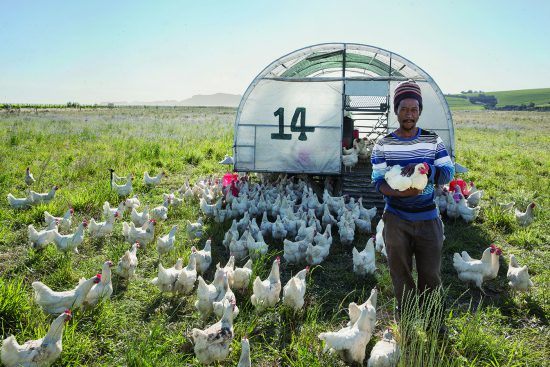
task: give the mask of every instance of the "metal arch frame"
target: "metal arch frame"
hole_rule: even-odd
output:
[[[356,43],[332,42],[327,42],[308,46],[292,51],[273,61],[267,66],[254,78],[245,91],[242,97],[238,107],[234,125],[234,141],[233,145],[234,155],[236,159],[237,131],[238,123],[240,120],[241,112],[250,94],[257,83],[276,67],[284,64],[284,60],[291,60],[295,59],[301,55],[306,56],[305,50],[309,50],[313,51],[320,48],[331,48],[338,49],[343,51],[364,50],[383,55],[390,59],[390,65],[393,58],[415,71],[424,77],[427,82],[432,86],[441,103],[444,107],[447,123],[449,130],[451,145],[449,154],[454,163],[455,159],[455,140],[454,125],[448,104],[440,88],[430,75],[421,68],[411,61],[398,54],[388,50],[374,46]],[[341,80],[351,80],[364,79],[355,77],[342,77]],[[295,78],[287,78],[274,77],[273,79],[290,81]],[[389,80],[400,80],[403,78],[392,78],[391,76],[385,77]],[[370,80],[381,78],[363,78]],[[326,78],[318,78],[326,81]]]

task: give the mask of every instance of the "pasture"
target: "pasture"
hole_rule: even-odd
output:
[[[19,342],[43,336],[51,321],[33,301],[32,281],[39,280],[57,290],[72,289],[80,277],[89,277],[99,272],[105,259],[116,262],[130,246],[122,239],[120,222],[116,223],[113,235],[104,240],[92,240],[86,237],[77,254],[61,254],[52,246],[36,252],[27,243],[27,225],[43,228],[43,210],[59,216],[70,206],[76,211],[73,224],[83,219],[100,218],[104,200],[116,205],[120,201],[109,185],[109,167],[121,175],[135,173],[134,190],[144,204],[161,205],[162,194],[177,190],[188,178],[191,183],[209,175],[221,176],[226,169],[217,163],[232,150],[235,109],[225,108],[134,107],[105,109],[24,110],[14,113],[0,112],[0,242],[0,334],[2,339],[13,333]],[[550,267],[550,113],[454,111],[457,142],[457,161],[471,170],[463,178],[475,181],[477,187],[485,191],[480,217],[471,224],[446,219],[442,274],[447,293],[446,323],[449,329],[440,351],[439,366],[544,366],[550,358]],[[55,366],[198,366],[189,336],[192,327],[205,327],[193,305],[196,296],[176,297],[162,293],[149,281],[156,276],[159,256],[153,245],[138,253],[139,264],[136,277],[127,283],[113,276],[114,293],[110,300],[90,310],[77,310],[65,330],[62,355]],[[236,295],[241,312],[235,321],[235,338],[229,359],[219,365],[232,366],[238,363],[241,337],[247,335],[250,341],[253,366],[345,366],[336,355],[322,353],[322,343],[316,338],[320,332],[340,329],[348,320],[346,311],[349,301],[364,302],[375,285],[379,290],[376,334],[367,346],[367,355],[386,327],[394,323],[392,315],[394,304],[391,281],[385,260],[377,254],[376,276],[358,277],[352,271],[351,247],[342,247],[336,234],[330,255],[322,264],[311,269],[304,309],[296,314],[280,305],[258,314],[250,304],[250,292]],[[205,234],[199,241],[186,238],[185,220],[195,221],[199,215],[199,205],[196,200],[177,209],[170,208],[167,221],[160,224],[157,233],[166,234],[173,224],[180,224],[175,251],[159,257],[163,264],[171,266],[179,256],[187,263],[191,245],[203,246],[206,239],[211,235],[213,264],[204,278],[210,283],[216,262],[226,263],[229,254],[220,243],[231,223],[207,222]],[[477,259],[492,242],[503,248],[498,278],[485,284],[486,295],[460,282],[452,265],[452,253],[465,250]],[[5,195],[24,196],[24,173],[27,166],[35,173],[34,191],[43,192],[58,184],[60,189],[52,202],[19,212],[9,207]],[[515,294],[509,290],[506,274],[510,253],[515,254],[521,265],[527,264],[534,286],[528,294]],[[495,202],[513,201],[523,210],[533,200],[537,205],[534,223],[525,228],[519,227],[512,214],[501,210]],[[282,254],[282,243],[271,242],[269,255],[254,265],[254,273],[265,279],[274,256]],[[143,185],[143,171],[155,174],[164,170],[170,175],[158,187],[150,189]],[[303,267],[286,264],[281,260],[282,284]],[[359,235],[353,243],[362,250],[368,237]]]

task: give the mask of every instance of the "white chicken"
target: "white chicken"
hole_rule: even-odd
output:
[[[130,250],[127,250],[123,256],[121,257],[117,266],[117,272],[120,277],[128,279],[132,277],[135,273],[138,263],[137,254],[137,250],[140,246],[138,242],[135,242],[132,246]]]
[[[395,190],[402,191],[406,190],[410,188],[414,188],[422,190],[426,187],[428,180],[427,175],[429,168],[426,163],[420,163],[415,166],[414,173],[410,176],[403,176],[401,172],[403,167],[396,165],[392,166],[385,174],[385,179],[388,184],[391,188]]]
[[[241,352],[239,361],[237,367],[250,367],[252,366],[251,362],[250,351],[250,347],[249,342],[246,336],[244,336],[241,341]]]
[[[40,367],[46,367],[51,365],[60,357],[62,350],[62,339],[64,328],[64,324],[71,319],[71,312],[68,308],[58,316],[51,324],[47,333],[43,338],[36,340],[30,340],[21,345],[18,344],[16,338],[12,335],[3,340],[1,352],[1,362],[7,367],[25,366]]]
[[[199,217],[196,222],[193,223],[188,220],[186,220],[187,225],[186,230],[187,228],[188,238],[191,239],[198,238],[202,237],[203,229],[204,222],[202,217]]]
[[[233,274],[233,287],[242,291],[248,288],[251,279],[252,271],[252,267],[253,263],[251,258],[246,263],[242,268],[236,267]]]
[[[471,207],[475,207],[479,205],[481,197],[483,196],[483,190],[479,190],[475,189],[477,190],[473,192],[471,190],[467,198],[467,204]]]
[[[150,219],[145,228],[136,228],[132,221],[129,225],[126,221],[122,223],[123,227],[122,229],[124,238],[128,243],[133,244],[134,242],[138,242],[142,245],[144,249],[146,245],[153,241],[154,238],[156,221]]]
[[[307,248],[305,254],[305,258],[306,262],[310,265],[318,265],[329,255],[332,242],[332,237],[330,231],[331,225],[329,224],[327,228],[323,234],[319,233],[315,235],[314,239],[315,245],[308,243]]]
[[[194,345],[194,351],[197,358],[200,362],[206,365],[211,364],[216,361],[224,360],[230,354],[230,346],[234,336],[233,325],[233,314],[235,305],[225,300],[224,308],[224,312],[221,320],[203,330],[195,328],[192,331],[192,337]]]
[[[235,304],[234,317],[238,317],[239,310],[236,304],[236,298],[234,293],[229,286],[229,282],[227,274],[224,273],[222,288],[216,300],[212,303],[214,314],[219,317],[223,316],[224,308],[224,303],[227,301],[231,303]]]
[[[29,197],[19,198],[15,197],[12,193],[8,193],[7,198],[9,204],[12,208],[17,209],[24,209],[28,208],[33,204],[31,199]]]
[[[111,268],[113,264],[110,260],[103,263],[101,275],[100,273],[95,276],[101,280],[98,283],[94,284],[88,293],[83,303],[83,306],[88,307],[97,305],[99,301],[111,299],[110,298],[113,292],[113,288],[111,276]],[[80,283],[86,282],[86,278],[81,278]]]
[[[27,167],[25,173],[25,175],[24,180],[27,186],[31,186],[35,181],[33,174],[30,171],[30,167]]]
[[[210,266],[212,262],[211,243],[211,237],[206,242],[204,247],[201,251],[197,251],[196,263],[197,261],[197,270],[200,274],[204,274]],[[196,249],[194,246],[190,250]]]
[[[468,206],[468,204],[465,198],[461,195],[460,201],[457,204],[458,211],[462,219],[467,223],[473,222],[477,217],[479,214],[481,207],[477,206],[476,207],[472,207]]]
[[[44,212],[45,221],[47,225],[49,225],[54,222],[58,223],[58,227],[63,231],[67,231],[70,229],[72,222],[72,216],[74,212],[73,208],[69,208],[64,214],[62,217],[56,217],[52,215],[47,211]]]
[[[125,199],[124,204],[125,208],[131,210],[139,207],[140,205],[141,207],[141,203],[138,197],[138,195],[134,195],[133,197]]]
[[[163,221],[167,220],[168,216],[168,210],[170,203],[170,201],[163,201],[165,202],[161,205],[153,208],[149,211],[150,218],[157,221]]]
[[[186,295],[191,293],[195,285],[197,279],[196,262],[196,253],[192,251],[189,257],[189,261],[187,266],[182,269],[177,278],[174,288],[174,290],[178,293]]]
[[[300,240],[295,242],[285,239],[283,241],[283,248],[284,252],[283,256],[285,260],[289,263],[297,264],[303,262],[305,259],[308,246],[312,242],[305,240]]]
[[[175,235],[178,228],[178,226],[174,225],[168,234],[165,235],[158,238],[157,239],[157,250],[160,255],[167,253],[173,249],[174,248],[175,240]]]
[[[57,233],[57,222],[51,222],[45,230],[37,231],[31,223],[28,227],[28,234],[29,242],[31,243],[32,247],[38,250],[43,248],[47,245],[54,242],[55,236],[56,231]]]
[[[299,310],[303,307],[304,303],[304,297],[306,289],[306,276],[310,266],[306,266],[306,268],[297,273],[294,277],[291,278],[283,288],[283,296],[282,303],[290,307],[295,311]]]
[[[78,284],[77,287],[71,290],[58,292],[52,290],[42,282],[36,281],[31,284],[35,292],[35,300],[47,314],[58,314],[69,308],[74,309],[81,307],[88,293],[94,284],[100,283],[101,278],[94,276]]]
[[[365,307],[361,312],[358,320],[351,326],[345,327],[335,332],[324,332],[319,334],[318,338],[325,341],[324,351],[336,351],[345,361],[359,363],[357,364],[362,365],[365,358],[366,351],[366,347],[372,336],[372,332],[370,328],[369,315],[369,310]]]
[[[367,363],[367,367],[396,367],[399,360],[400,355],[399,348],[396,342],[390,329],[388,329],[384,332],[383,339],[377,342],[373,348]]]
[[[285,238],[288,232],[285,227],[280,217],[280,215],[277,215],[277,219],[276,220],[272,225],[272,230],[271,234],[273,239],[281,240]]]
[[[350,320],[346,326],[352,326],[359,318],[363,309],[367,309],[368,313],[369,326],[369,330],[373,333],[375,328],[376,322],[376,316],[377,296],[378,292],[376,288],[373,288],[368,299],[362,304],[358,305],[354,302],[351,302],[348,306],[348,312]]]
[[[263,213],[262,220],[260,225],[260,229],[264,237],[268,235],[268,234],[271,235],[272,231],[272,224],[268,219],[267,213],[265,210]]]
[[[263,281],[258,277],[255,278],[253,285],[253,295],[251,295],[251,302],[259,312],[269,307],[273,307],[279,300],[282,286],[281,284],[279,268],[280,259],[278,256],[274,261],[269,275],[267,279]]]
[[[165,268],[159,261],[158,270],[158,276],[152,279],[151,282],[152,284],[157,286],[161,292],[174,292],[176,282],[180,273],[183,268],[183,260],[180,258],[178,258],[174,266],[169,268]]]
[[[349,167],[351,173],[351,169],[358,163],[358,152],[357,148],[354,147],[350,149],[353,150],[349,153],[351,154],[342,155],[341,157],[342,163],[344,166],[345,172],[348,166]]]
[[[144,173],[144,183],[146,186],[150,186],[153,187],[159,184],[162,178],[164,177],[168,177],[164,171],[161,172],[156,176],[151,177],[147,171],[145,172]]]
[[[368,241],[364,249],[360,252],[354,247],[352,251],[353,257],[353,271],[359,275],[374,274],[376,269],[375,258],[375,251],[374,247],[375,237],[371,237]]]
[[[57,186],[53,186],[51,190],[47,193],[38,193],[34,191],[30,190],[29,193],[29,198],[32,202],[33,205],[36,205],[44,203],[48,203],[54,198],[56,191],[60,188]]]
[[[459,279],[465,282],[473,282],[476,286],[482,290],[482,282],[496,278],[499,268],[499,256],[502,252],[500,248],[492,244],[483,253],[481,260],[476,260],[471,258],[465,250],[460,254],[454,252],[453,259],[453,265],[457,272]]]
[[[515,210],[515,216],[517,223],[521,226],[527,226],[532,223],[534,219],[534,215],[533,210],[535,208],[536,204],[532,201],[527,207],[525,212],[522,212],[516,209]]]
[[[130,217],[131,221],[135,224],[136,227],[141,227],[146,223],[148,222],[150,218],[148,205],[146,206],[142,212],[138,212],[135,207],[131,209]]]
[[[224,279],[226,276],[224,272],[220,270],[215,272],[214,278],[211,284],[207,284],[204,280],[202,276],[198,276],[197,299],[195,303],[195,307],[199,312],[202,318],[205,319],[214,311],[213,304],[218,298],[223,288],[224,283]]]
[[[526,291],[533,286],[533,282],[530,279],[527,265],[520,267],[514,255],[510,253],[509,267],[507,273],[507,278],[509,281],[509,285],[513,290],[518,291]]]
[[[129,195],[132,191],[132,182],[133,178],[132,174],[129,174],[126,179],[126,183],[122,185],[116,184],[115,180],[111,181],[111,186],[119,196],[124,197]]]
[[[66,235],[62,235],[57,231],[54,232],[54,242],[58,250],[65,252],[72,251],[78,254],[78,246],[83,242],[84,236],[84,230],[88,225],[87,221],[83,220],[79,225],[74,233]]]
[[[267,254],[269,248],[267,244],[264,240],[261,232],[257,233],[258,240],[254,242],[254,239],[252,235],[249,236],[251,237],[247,242],[247,246],[248,252],[250,257],[255,260],[264,255]]]
[[[383,255],[387,258],[387,255],[386,248],[383,236],[384,222],[381,218],[377,225],[376,229],[375,242],[375,250]]]
[[[111,208],[109,202],[105,201],[103,205],[103,216],[106,220],[107,219],[114,216],[117,212],[118,213],[118,217],[116,217],[120,219],[122,218],[126,208],[124,202],[120,203],[117,208]]]
[[[118,217],[118,211],[114,216],[110,217],[105,221],[101,222],[97,222],[92,218],[89,223],[88,228],[89,233],[91,238],[101,238],[107,236],[111,234],[113,230],[114,222]]]

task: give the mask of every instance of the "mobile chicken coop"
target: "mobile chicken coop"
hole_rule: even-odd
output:
[[[306,47],[288,54],[274,61],[256,76],[243,95],[236,115],[234,141],[234,171],[269,172],[282,172],[325,177],[333,175],[337,182],[337,192],[370,197],[376,201],[382,199],[374,191],[370,183],[371,164],[369,159],[362,160],[350,173],[343,170],[341,157],[343,145],[349,145],[354,136],[374,142],[378,138],[399,126],[392,104],[394,87],[403,80],[412,79],[418,83],[422,92],[424,106],[418,126],[436,132],[443,140],[453,161],[455,155],[454,132],[452,117],[445,98],[434,80],[422,69],[403,57],[390,51],[368,45],[344,43],[328,43]]]

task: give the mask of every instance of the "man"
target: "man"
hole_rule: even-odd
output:
[[[416,126],[423,107],[420,87],[412,79],[399,84],[396,88],[394,96],[394,108],[399,124],[399,128],[376,142],[371,158],[373,166],[372,180],[375,184],[378,191],[384,195],[386,203],[383,215],[384,224],[383,237],[385,242],[391,278],[398,303],[398,317],[400,312],[403,296],[416,289],[412,275],[412,258],[414,254],[418,276],[418,288],[420,292],[433,289],[440,285],[440,270],[443,239],[443,226],[434,202],[434,184],[445,184],[450,182],[454,174],[454,167],[441,138],[434,133],[420,128]],[[404,191],[398,191],[391,188],[384,179],[385,172],[392,166],[397,165],[404,167],[401,174],[409,176],[414,172],[415,165],[424,162],[428,164],[428,184],[423,191],[411,188]]]

